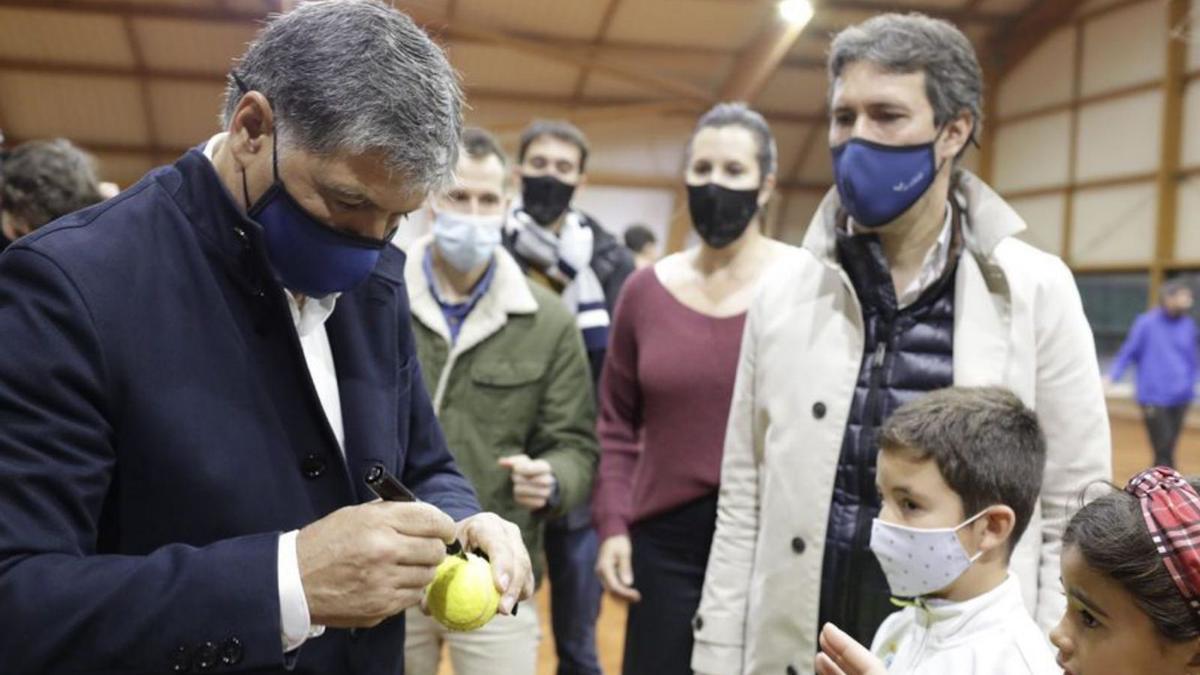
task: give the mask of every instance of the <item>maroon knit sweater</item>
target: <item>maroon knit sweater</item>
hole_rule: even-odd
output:
[[[598,433],[602,451],[593,503],[593,516],[601,538],[627,533],[630,525],[711,494],[718,490],[723,444],[746,314],[723,318],[709,317],[683,305],[660,283],[652,267],[635,272],[625,284],[616,307],[600,387],[600,413]]]

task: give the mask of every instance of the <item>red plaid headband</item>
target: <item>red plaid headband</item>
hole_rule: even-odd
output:
[[[1160,466],[1143,472],[1130,480],[1124,490],[1139,499],[1145,522],[1155,546],[1177,587],[1196,615],[1200,618],[1200,494],[1174,469]]]

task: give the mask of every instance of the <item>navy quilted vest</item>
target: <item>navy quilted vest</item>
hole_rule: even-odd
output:
[[[862,307],[865,336],[864,353],[840,453],[828,523],[822,581],[819,627],[831,621],[868,646],[881,622],[898,608],[891,603],[887,582],[869,546],[871,524],[881,508],[875,485],[879,430],[884,420],[897,408],[927,392],[953,385],[953,334],[955,275],[961,243],[957,228],[951,244],[949,263],[942,277],[909,306],[899,310],[889,267],[877,235],[848,236],[839,226],[838,256],[854,287]]]

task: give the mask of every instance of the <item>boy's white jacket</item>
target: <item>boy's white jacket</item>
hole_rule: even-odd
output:
[[[887,664],[890,675],[1062,675],[1046,635],[1024,610],[1020,584],[1013,574],[999,586],[976,598],[960,603],[935,600],[924,601],[891,615],[878,630],[870,650]]]
[[[724,450],[717,525],[695,629],[694,671],[713,674],[813,672],[824,544],[836,468],[865,343],[861,312],[852,284],[838,262],[835,247],[836,190],[830,190],[812,220],[802,248],[793,248],[763,279],[748,314]],[[1045,630],[1057,623],[1066,605],[1059,591],[1059,560],[1062,532],[1080,490],[1091,481],[1111,479],[1110,431],[1092,335],[1071,273],[1062,261],[1013,237],[1026,227],[1019,215],[977,177],[963,171],[955,197],[966,212],[965,247],[956,271],[953,371],[956,386],[1006,385],[1039,415],[1047,441],[1047,458],[1041,501],[1011,561],[1011,569],[1026,581],[1024,602]]]

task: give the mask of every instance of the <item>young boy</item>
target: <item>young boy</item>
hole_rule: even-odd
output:
[[[1060,673],[1048,642],[1024,606],[1018,580],[1008,569],[1009,556],[1031,518],[1041,487],[1046,446],[1035,414],[1010,392],[996,388],[951,388],[934,392],[897,410],[881,431],[876,480],[883,507],[873,525],[870,545],[902,610],[888,617],[875,636],[870,653],[830,623],[821,632],[817,671],[822,675],[873,675],[884,672],[959,675],[990,673],[1009,675]]]

